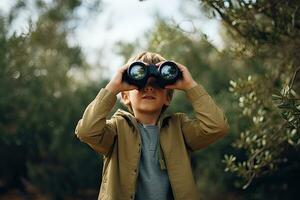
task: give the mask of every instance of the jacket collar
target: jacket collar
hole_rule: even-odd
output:
[[[126,119],[129,125],[138,129],[138,122],[134,116],[133,113],[131,113],[122,109],[118,109],[114,115],[115,116],[120,116]],[[164,112],[159,116],[157,123],[156,123],[159,128],[160,130],[160,128],[168,125],[168,120],[171,116],[171,115]]]
[[[136,119],[132,113],[125,111],[121,109],[118,109],[114,115],[115,116],[120,116],[124,118],[133,129],[138,130],[139,130],[138,123]],[[159,130],[163,127],[168,125],[169,120],[168,119],[172,116],[168,114],[165,114],[163,111],[159,117],[157,123]],[[159,149],[158,154],[160,166],[161,170],[166,170],[166,164],[162,149],[161,150],[161,146],[159,143]],[[159,140],[158,141],[160,144]],[[133,132],[134,134],[134,131]]]

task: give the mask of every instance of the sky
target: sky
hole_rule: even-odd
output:
[[[89,63],[96,67],[98,62],[100,63],[108,68],[108,72],[110,75],[125,62],[120,56],[116,55],[115,44],[118,41],[124,41],[131,42],[143,36],[145,32],[150,30],[153,26],[155,21],[155,15],[158,14],[168,19],[172,19],[179,23],[182,28],[187,31],[191,30],[192,24],[188,21],[189,19],[186,15],[197,17],[197,21],[193,21],[201,31],[207,35],[209,40],[217,47],[222,48],[222,40],[219,33],[219,21],[215,20],[211,20],[199,13],[199,8],[196,7],[198,0],[190,0],[186,1],[178,0],[170,0],[166,1],[156,0],[148,0],[141,2],[137,0],[102,0],[102,11],[91,19],[85,21],[78,26],[73,34],[69,36],[69,41],[71,45],[77,45],[81,46]],[[13,1],[9,0],[0,0],[0,9],[6,13]],[[16,26],[16,30],[21,32],[26,30],[26,22],[19,21]],[[26,19],[26,15],[34,19],[36,17],[29,12],[23,15],[22,19]],[[86,14],[84,10],[79,9],[77,15],[82,16]]]

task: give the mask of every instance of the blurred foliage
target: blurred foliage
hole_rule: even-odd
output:
[[[187,66],[197,82],[201,83],[225,112],[231,127],[230,134],[216,143],[194,155],[192,161],[196,179],[203,199],[294,199],[297,193],[297,181],[300,177],[299,166],[299,72],[299,25],[299,1],[274,1],[268,0],[260,1],[202,0],[199,5],[199,11],[222,20],[222,26],[225,48],[221,51],[216,48],[199,32],[184,32],[176,22],[158,17],[154,26],[141,39],[131,43],[121,41],[116,44],[117,52],[126,60],[135,53],[145,50],[159,53],[167,59],[174,60]],[[87,146],[82,144],[74,135],[74,129],[85,108],[106,81],[94,82],[89,79],[87,74],[90,69],[79,46],[68,44],[68,37],[80,21],[79,9],[86,8],[90,16],[101,10],[101,0],[51,0],[18,0],[7,15],[0,12],[0,153],[1,157],[0,174],[0,196],[16,188],[26,198],[30,199],[32,191],[38,191],[50,199],[96,199],[101,173],[101,158]],[[176,92],[168,112],[184,112],[192,115],[192,109],[183,92]],[[23,12],[30,10],[36,17],[28,18],[28,29],[19,34],[13,32],[15,21],[21,17]],[[121,105],[119,101],[113,111]],[[223,173],[225,169],[234,173]],[[242,190],[243,185],[248,190]]]
[[[101,171],[101,159],[94,159],[97,155],[88,148],[83,146],[74,135],[74,128],[86,105],[93,99],[99,88],[99,84],[91,83],[87,85],[80,85],[76,79],[74,71],[87,71],[89,67],[84,58],[80,48],[76,46],[70,46],[67,41],[67,37],[71,29],[67,26],[72,18],[74,10],[84,2],[78,0],[48,2],[44,1],[19,1],[14,5],[9,14],[0,16],[0,113],[0,153],[1,157],[0,174],[0,192],[4,193],[14,188],[18,189],[25,197],[32,185],[51,199],[61,199],[66,196],[78,196],[83,198],[91,188],[95,188],[92,194],[95,199],[98,192],[94,185],[99,185],[99,178]],[[30,21],[26,33],[9,33],[12,28],[14,20],[18,20],[18,13],[28,9],[34,5],[39,16],[36,22]],[[94,169],[98,171],[97,175]]]
[[[247,126],[240,126],[240,136],[234,143],[234,147],[239,149],[239,155],[226,155],[224,160],[227,165],[226,170],[235,173],[246,181],[243,188],[247,188],[254,178],[261,178],[265,175],[270,175],[278,169],[283,170],[283,164],[288,162],[287,157],[294,159],[288,155],[298,151],[300,142],[299,138],[300,107],[299,103],[300,79],[296,72],[299,71],[300,63],[300,53],[299,49],[300,45],[300,19],[299,10],[300,2],[295,0],[283,1],[273,1],[269,0],[259,1],[242,1],[228,0],[224,1],[210,0],[201,1],[202,9],[212,16],[219,17],[227,31],[228,35],[232,38],[231,43],[227,46],[233,54],[246,60],[255,57],[262,61],[262,66],[266,71],[262,74],[253,74],[248,76],[248,78],[241,78],[231,81],[230,89],[238,101],[239,106],[242,113],[240,117],[248,121]],[[288,182],[282,181],[280,191],[286,193],[286,198],[291,196],[291,190],[293,182]],[[299,167],[299,162],[290,167],[291,172]],[[274,198],[280,198],[274,194]]]

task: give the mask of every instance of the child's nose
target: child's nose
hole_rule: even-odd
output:
[[[144,91],[148,92],[149,91],[153,91],[153,86],[152,85],[148,85],[148,84],[144,87]]]
[[[154,77],[150,77],[147,81],[147,83],[144,88],[144,91],[153,91],[154,87],[155,87],[155,83],[156,79]]]
[[[152,84],[146,84],[145,88],[144,86],[144,91],[153,91],[154,88]]]

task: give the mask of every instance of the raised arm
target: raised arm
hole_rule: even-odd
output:
[[[189,119],[186,114],[181,114],[180,116],[183,134],[187,144],[192,150],[197,150],[205,147],[227,133],[229,131],[229,127],[226,119],[222,111],[215,103],[202,86],[197,84],[193,79],[190,73],[186,67],[178,63],[177,64],[183,75],[182,79],[178,81],[172,85],[166,86],[166,88],[173,89],[177,89],[185,91],[189,100],[191,102],[195,112],[195,119]]]
[[[87,107],[82,117],[79,121],[75,129],[75,133],[80,140],[86,143],[92,147],[96,152],[101,153],[105,155],[109,152],[114,142],[114,140],[117,135],[114,124],[113,120],[106,120],[107,116],[113,107],[116,101],[116,96],[109,91],[103,88],[100,91],[96,97]]]
[[[189,119],[184,113],[181,117],[182,130],[185,138],[186,142],[192,150],[198,150],[207,146],[226,134],[229,130],[229,126],[222,110],[217,106],[213,100],[207,93],[201,85],[197,85],[186,92],[188,98],[192,104],[195,114],[195,119]]]
[[[84,113],[82,119],[80,119],[75,129],[75,133],[80,140],[86,143],[92,147],[96,151],[105,155],[110,152],[111,149],[117,136],[116,125],[115,127],[114,119],[107,120],[107,116],[112,109],[115,104],[116,100],[116,95],[120,92],[129,90],[136,89],[136,86],[129,85],[128,83],[122,81],[122,76],[124,72],[128,66],[124,64],[117,72],[105,88],[101,89],[95,99],[89,104]]]

